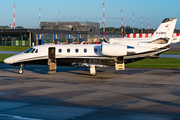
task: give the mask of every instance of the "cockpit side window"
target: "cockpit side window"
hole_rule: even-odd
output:
[[[36,49],[35,53],[38,53],[38,49]]]
[[[34,53],[35,49],[33,49],[29,52],[31,53]]]
[[[33,48],[30,48],[23,53],[29,53]]]

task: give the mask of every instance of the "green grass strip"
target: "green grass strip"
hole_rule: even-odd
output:
[[[5,59],[15,54],[0,54],[0,63],[4,63],[4,59]]]
[[[180,51],[168,51],[163,53],[161,54],[180,54]]]
[[[162,69],[180,69],[180,59],[178,58],[160,58],[158,59],[145,59],[131,63],[125,65],[126,67],[131,68],[147,68]]]
[[[25,46],[27,47],[21,46],[0,46],[0,51],[24,51],[28,49],[29,48],[31,47],[29,47]]]

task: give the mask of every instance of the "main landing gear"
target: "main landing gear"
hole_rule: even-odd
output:
[[[96,76],[97,74],[96,70],[96,66],[94,65],[90,65],[89,70],[89,74],[93,76]]]
[[[71,64],[72,66],[77,67],[88,67],[89,69],[89,75],[96,76],[97,74],[96,68],[99,67],[97,68],[101,67],[99,68],[103,67],[107,67],[109,66],[98,64],[84,63],[77,63],[75,62]]]
[[[23,74],[23,68],[26,66],[24,64],[20,64],[20,69],[18,71],[19,74]]]

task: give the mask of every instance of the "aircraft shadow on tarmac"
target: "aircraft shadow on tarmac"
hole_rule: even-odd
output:
[[[73,67],[61,66],[57,66],[56,73],[63,72],[71,73],[75,74],[84,75],[89,75],[89,69],[87,68],[79,68]],[[24,69],[24,73],[27,71],[32,71],[30,72],[41,74],[48,74],[48,66],[42,65],[28,65],[27,66],[26,65]],[[6,71],[12,73],[17,73],[18,75],[18,69],[21,67],[17,66],[11,66],[4,64],[0,64],[0,70]],[[98,73],[104,72],[104,70],[97,70]],[[80,72],[75,72],[78,71],[84,71],[84,73]]]
[[[126,74],[130,75],[140,73],[148,72],[150,70],[146,69],[132,68],[126,68],[125,70],[115,71],[112,73],[117,74]]]
[[[150,70],[134,69],[130,69],[128,68],[125,70],[116,71],[113,67],[109,67],[107,68],[97,68],[97,74],[103,73],[108,71],[108,72],[110,71],[111,73],[118,74],[126,74],[130,75],[138,73],[141,73],[149,71]],[[57,66],[56,72],[58,73],[60,72],[64,72],[80,75],[89,75],[89,68],[79,68],[73,67],[61,66]],[[29,71],[34,72],[32,73],[44,74],[48,74],[48,66],[42,65],[27,65],[26,67],[25,65],[24,72]],[[4,71],[6,71],[11,73],[15,73],[19,74],[18,73],[19,66],[11,66],[4,64],[0,64],[0,69]],[[81,72],[82,71],[84,72]]]
[[[117,71],[112,67],[107,67],[109,68],[97,68],[97,74],[104,73],[105,73],[105,74],[110,72],[114,74],[121,74],[130,75],[140,73],[144,73],[149,71],[153,69],[132,68],[126,68],[125,70],[121,70]],[[58,66],[56,72],[59,73],[64,72],[80,75],[89,75],[89,69],[87,68],[80,68],[72,67],[62,66]],[[24,72],[29,71],[34,72],[32,73],[44,74],[48,74],[48,66],[42,65],[28,65],[24,68]],[[0,70],[6,71],[11,73],[15,73],[19,74],[18,73],[19,66],[11,66],[4,64],[0,64]],[[172,75],[176,74],[180,74],[180,70],[176,70],[170,74],[172,74]],[[163,74],[161,75],[165,75],[164,73],[158,73],[158,74],[158,75]],[[151,73],[152,74],[157,74],[157,73]],[[169,75],[168,73],[167,75]]]

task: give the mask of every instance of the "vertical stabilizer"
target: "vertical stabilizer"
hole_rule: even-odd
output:
[[[165,38],[169,40],[168,43],[170,43],[172,39],[172,37],[175,27],[177,19],[175,18],[167,18],[163,20],[163,21],[158,28],[154,33],[152,37],[151,36],[150,41],[152,41],[156,40],[160,38]]]

